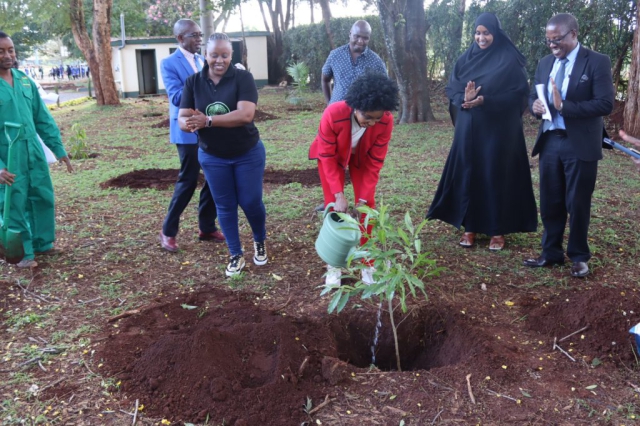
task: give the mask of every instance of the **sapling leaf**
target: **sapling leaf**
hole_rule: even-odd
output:
[[[398,228],[397,232],[401,239],[404,244],[405,245],[406,245],[410,244],[408,235],[406,233],[403,229],[399,228]]]
[[[384,229],[380,229],[378,232],[377,236],[380,241],[380,243],[384,245],[386,242],[386,233]]]
[[[413,225],[409,212],[406,212],[404,217],[405,225],[408,231],[412,234],[414,233],[414,229]]]
[[[344,308],[349,300],[350,294],[345,292],[340,299],[337,306],[337,312],[341,312]]]
[[[523,396],[527,397],[528,398],[532,398],[531,395],[524,390],[522,389],[520,389],[521,392]]]
[[[338,285],[322,285],[323,289],[321,292],[321,296],[323,296],[330,292],[331,291],[339,287]]]
[[[420,254],[421,252],[421,241],[420,239],[416,239],[414,242],[414,247],[415,245],[416,252]]]
[[[332,313],[336,308],[342,296],[342,289],[338,289],[334,295],[333,296],[331,301],[328,306],[328,313]]]

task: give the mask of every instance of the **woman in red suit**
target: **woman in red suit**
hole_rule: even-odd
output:
[[[325,204],[335,203],[334,211],[346,212],[350,203],[344,194],[345,172],[348,166],[354,191],[354,205],[359,206],[366,205],[371,208],[375,208],[375,192],[379,177],[379,173],[384,163],[393,128],[393,117],[390,112],[398,107],[398,86],[384,74],[367,72],[353,82],[344,100],[329,105],[324,111],[317,135],[310,148],[309,158],[318,160],[318,168],[323,190]],[[330,267],[326,276],[326,283],[331,285],[340,284],[341,272],[339,268]],[[363,270],[363,282],[371,284],[373,271],[369,268]],[[361,245],[366,241],[366,236],[362,236]]]

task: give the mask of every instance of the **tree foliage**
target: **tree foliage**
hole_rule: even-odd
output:
[[[534,74],[539,59],[549,53],[548,47],[544,44],[546,23],[550,17],[557,13],[568,12],[576,16],[580,27],[578,36],[581,43],[585,46],[610,56],[612,60],[614,80],[620,89],[624,89],[624,82],[620,77],[625,67],[629,62],[633,33],[636,23],[636,2],[628,0],[546,0],[534,2],[527,0],[473,0],[462,14],[464,0],[435,0],[430,6],[427,12],[427,18],[430,26],[428,34],[429,48],[433,55],[432,61],[429,65],[429,73],[432,78],[441,77],[446,80],[459,55],[473,42],[474,20],[481,12],[493,12],[500,18],[503,28],[527,59],[527,70],[530,77]]]

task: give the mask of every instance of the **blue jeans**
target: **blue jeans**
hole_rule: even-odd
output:
[[[199,160],[215,202],[217,209],[219,224],[225,236],[231,257],[243,253],[239,235],[238,222],[238,205],[243,210],[252,230],[254,241],[261,242],[266,239],[266,210],[262,200],[263,180],[266,158],[266,152],[263,144],[260,140],[257,145],[245,154],[232,158],[220,158],[199,149]]]

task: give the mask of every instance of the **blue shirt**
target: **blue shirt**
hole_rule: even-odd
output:
[[[322,74],[326,76],[333,77],[334,85],[330,101],[330,104],[344,99],[349,88],[354,80],[368,69],[371,69],[382,73],[387,74],[387,70],[385,65],[381,58],[374,52],[367,47],[356,59],[355,64],[352,62],[349,44],[347,44],[331,51],[322,69]]]
[[[570,53],[565,56],[568,61],[565,65],[565,75],[562,86],[563,87],[559,88],[562,99],[565,100],[570,78],[577,56],[577,54],[580,48],[579,42],[574,49]],[[553,118],[552,124],[549,130],[562,129],[566,129],[563,116],[559,114],[555,114]],[[560,67],[560,59],[556,58],[550,74],[550,78],[555,79],[557,73]],[[547,84],[547,88],[549,95],[550,103],[553,104],[552,85],[550,79]]]

